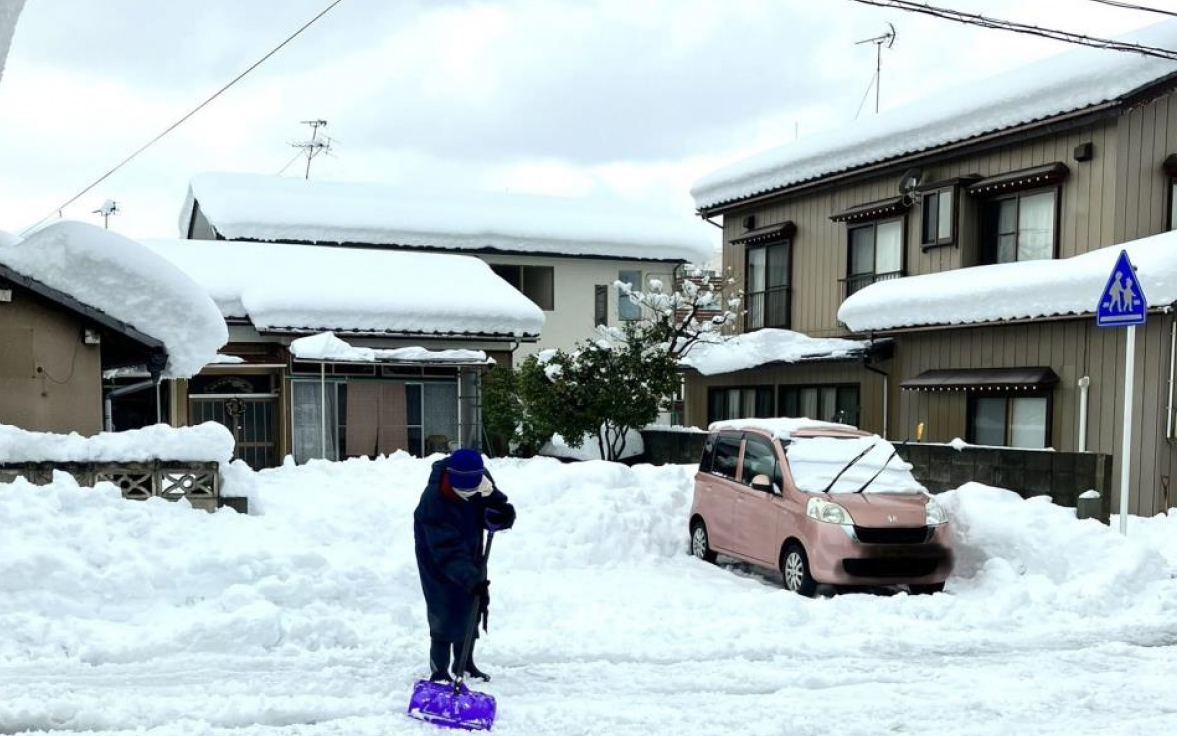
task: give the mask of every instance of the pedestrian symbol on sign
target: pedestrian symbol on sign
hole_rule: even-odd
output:
[[[1122,251],[1114,267],[1097,305],[1097,327],[1115,327],[1141,325],[1145,323],[1147,310],[1147,301],[1126,251]]]

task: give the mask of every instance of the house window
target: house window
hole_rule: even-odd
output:
[[[744,328],[749,331],[764,328],[788,328],[790,323],[791,282],[791,241],[785,241],[751,247],[746,250],[746,287],[745,302],[747,310]]]
[[[501,278],[506,281],[534,302],[537,306],[546,311],[554,311],[554,268],[549,266],[526,266],[495,264],[490,264],[492,270]]]
[[[608,320],[607,304],[608,300],[608,287],[604,285],[596,285],[594,288],[594,326],[602,326],[607,324]]]
[[[1047,395],[1027,396],[995,396],[975,394],[969,396],[969,442],[981,445],[1032,448],[1044,448],[1050,445],[1050,399]]]
[[[903,261],[904,219],[898,218],[849,228],[849,260],[848,275],[845,281],[847,297],[875,282],[897,278],[903,276]]]
[[[954,241],[955,219],[955,187],[948,187],[924,193],[922,200],[921,235],[921,245],[926,247],[950,244]]]
[[[1169,211],[1167,229],[1171,231],[1177,228],[1177,195],[1177,178],[1172,177],[1168,179],[1169,185]]]
[[[860,414],[860,389],[858,385],[823,385],[819,386],[781,386],[779,391],[778,416],[787,417],[802,417],[824,421],[831,421],[858,426]]]
[[[631,301],[629,297],[618,291],[618,311],[619,319],[623,321],[634,321],[641,318],[641,307]],[[638,290],[643,289],[641,271],[635,270],[620,270],[618,280],[623,283],[628,283],[633,289]]]
[[[773,388],[769,386],[749,387],[710,388],[708,398],[708,422],[737,419],[771,417],[773,413]]]
[[[1057,189],[1018,193],[1011,196],[986,201],[983,208],[983,232],[982,245],[986,263],[1005,263],[1053,258],[1056,250]]]

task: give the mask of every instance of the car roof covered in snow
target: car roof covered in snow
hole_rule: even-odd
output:
[[[852,437],[869,436],[869,434],[849,425],[806,418],[781,417],[777,418],[754,418],[713,422],[709,426],[710,431],[745,430],[759,431],[782,440],[806,437]]]
[[[495,274],[487,264],[472,256],[324,246],[201,240],[147,240],[144,244],[188,274],[207,291],[225,318],[247,319],[261,332],[308,334],[328,331],[381,335],[404,335],[537,338],[544,323],[544,314],[537,305]]]
[[[379,245],[395,247],[536,254],[558,256],[587,256],[637,260],[682,261],[705,264],[715,250],[705,226],[688,215],[665,213],[614,198],[578,198],[509,193],[467,192],[427,193],[381,183],[335,182],[248,174],[208,173],[193,177],[180,219],[181,234],[188,235],[195,204],[219,236],[232,240]]]
[[[134,240],[88,223],[56,221],[37,230],[24,239],[0,234],[0,264],[14,273],[66,297],[82,307],[92,309],[162,344],[169,357],[163,375],[171,377],[190,377],[214,360],[218,350],[229,340],[226,325],[217,308],[201,286],[174,265]]]
[[[701,178],[691,190],[698,208],[706,209],[875,164],[890,161],[1050,118],[1109,105],[1117,105],[1136,93],[1177,73],[1177,61],[1092,48],[1078,48],[978,81],[973,81],[852,124],[822,132],[728,165]],[[1167,21],[1122,36],[1122,41],[1164,48],[1177,48],[1177,21]]]

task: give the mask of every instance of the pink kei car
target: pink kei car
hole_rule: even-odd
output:
[[[946,513],[915,479],[890,442],[848,426],[801,419],[750,419],[713,424],[700,461],[690,519],[691,551],[697,558],[713,562],[718,553],[782,572],[785,588],[810,597],[820,583],[836,586],[872,586],[906,584],[912,593],[939,593],[953,566]]]

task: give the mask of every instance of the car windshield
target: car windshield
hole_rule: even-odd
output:
[[[841,438],[821,437],[794,438],[785,451],[795,486],[804,492],[817,493],[823,492],[833,479],[857,456],[865,451],[864,455],[838,478],[829,493],[854,493],[870,481],[873,476],[878,475],[865,489],[864,493],[923,493],[926,489],[911,475],[912,466],[898,457],[892,457],[896,447],[878,436],[868,437]]]

